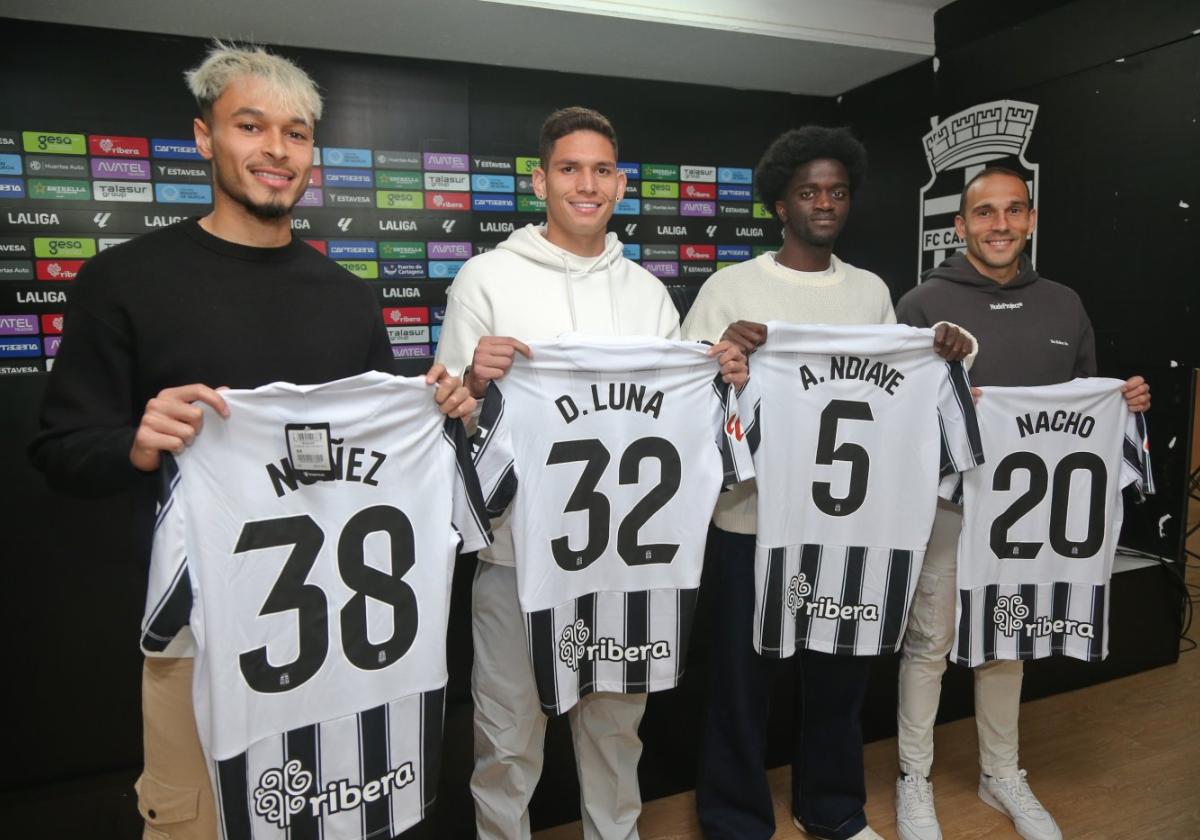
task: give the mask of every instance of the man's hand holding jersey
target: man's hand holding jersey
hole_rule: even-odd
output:
[[[432,366],[425,376],[426,384],[438,384],[433,396],[442,414],[458,419],[470,416],[476,407],[476,400],[460,378],[451,376],[443,364],[437,363]]]
[[[207,404],[223,417],[228,417],[229,410],[219,391],[201,383],[163,389],[149,401],[139,422],[129,456],[134,467],[145,472],[152,472],[160,466],[162,452],[180,453],[193,442],[203,425],[203,413],[197,402]]]
[[[709,348],[708,355],[717,357],[723,382],[733,385],[737,389],[743,388],[749,375],[747,355],[740,344],[724,339]]]
[[[489,382],[504,377],[512,365],[515,353],[520,353],[528,358],[532,358],[530,348],[522,342],[512,337],[491,336],[482,336],[479,341],[473,354],[472,361],[464,372],[464,383],[471,396],[477,400],[485,396]]]

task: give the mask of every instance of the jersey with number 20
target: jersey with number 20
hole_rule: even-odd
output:
[[[1122,488],[1133,483],[1144,492],[1153,492],[1144,417],[1128,410],[1117,379],[1087,378],[1045,387],[985,387],[977,407],[989,463],[963,477],[964,520],[958,548],[958,597],[954,660],[972,667],[992,659],[1035,659],[1057,654],[1095,662],[1107,656],[1108,584],[1123,516]]]
[[[193,697],[199,734],[209,766],[223,840],[264,840],[389,838],[422,818],[437,789],[446,672],[445,639],[454,552],[480,549],[487,541],[487,523],[461,422],[442,418],[423,379],[370,373],[322,385],[298,386],[281,383],[223,394],[231,415],[224,420],[206,407],[203,431],[175,463],[168,460],[154,541],[142,648],[161,652],[189,622],[196,655]]]

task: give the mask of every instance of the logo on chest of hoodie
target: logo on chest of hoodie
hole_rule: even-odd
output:
[[[1016,302],[1007,302],[993,303],[989,304],[989,308],[994,311],[1007,310],[1015,310],[1023,308],[1024,302],[1018,301]]]

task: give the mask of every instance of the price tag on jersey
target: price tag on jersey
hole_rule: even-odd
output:
[[[287,424],[285,427],[289,459],[296,473],[302,477],[316,479],[332,479],[334,466],[331,442],[330,424],[313,423],[311,424]]]

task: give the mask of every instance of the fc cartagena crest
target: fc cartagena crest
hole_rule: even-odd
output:
[[[961,193],[966,183],[987,166],[1003,166],[1024,175],[1036,207],[1038,195],[1038,165],[1027,161],[1024,155],[1034,124],[1038,108],[1035,104],[1010,100],[1000,100],[977,105],[934,123],[932,130],[924,136],[923,142],[932,177],[921,191],[921,222],[918,271],[918,283],[923,274],[966,245],[956,235],[954,224]],[[1025,250],[1036,265],[1037,235],[1033,233]]]

